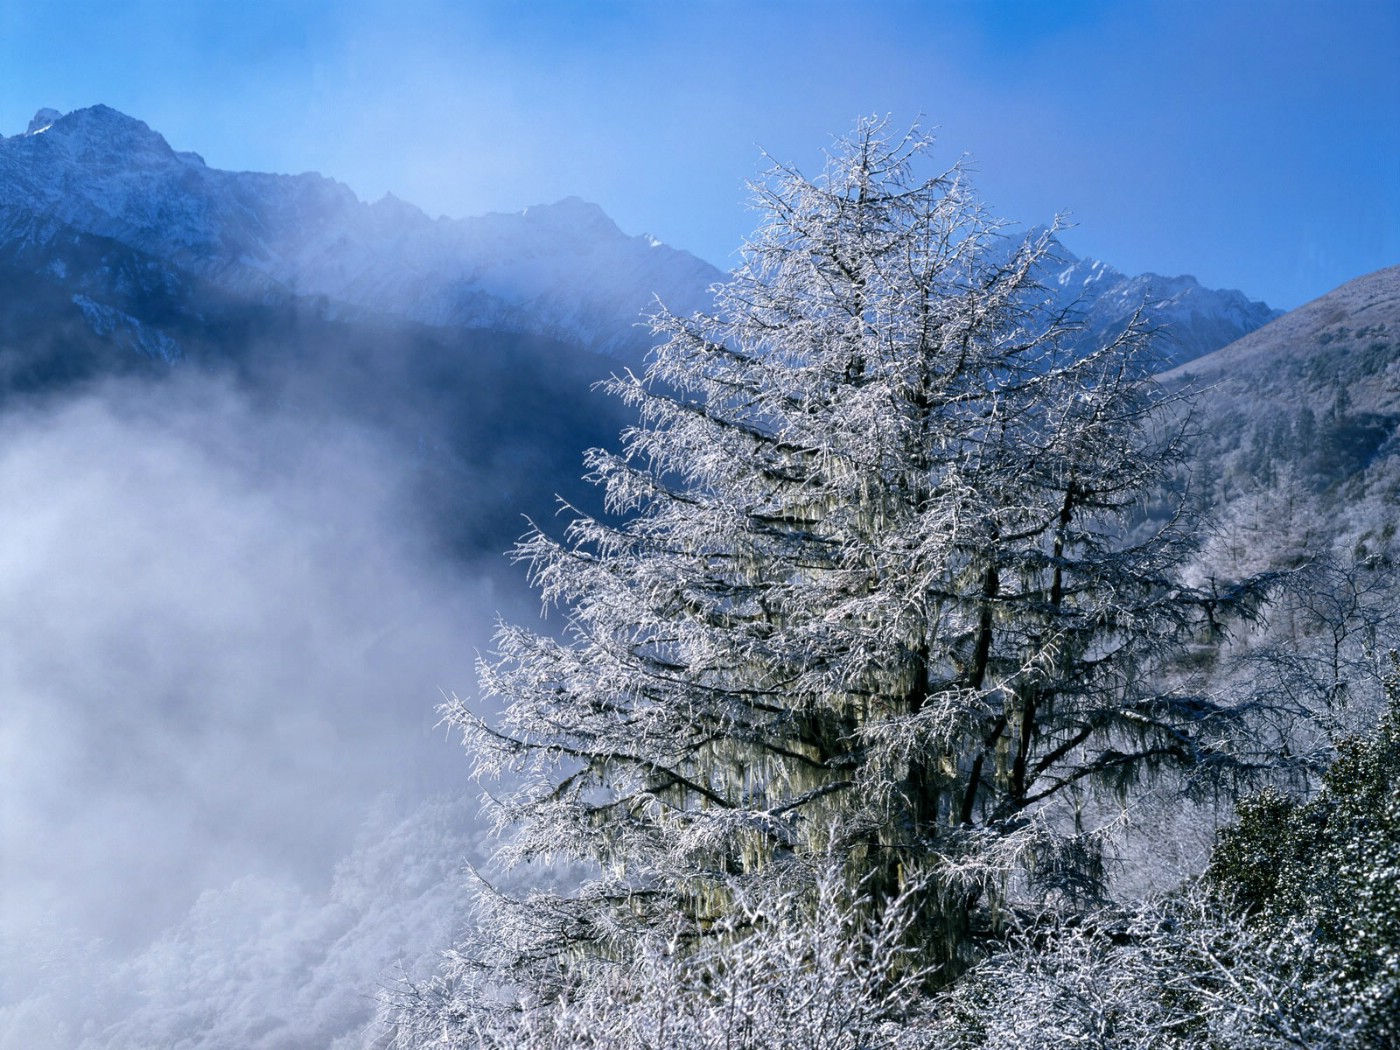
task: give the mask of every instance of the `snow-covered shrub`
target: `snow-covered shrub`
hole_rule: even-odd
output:
[[[1381,1047],[1400,1045],[1400,663],[1392,651],[1386,685],[1388,707],[1371,735],[1344,740],[1316,798],[1305,802],[1269,791],[1240,803],[1238,823],[1224,832],[1206,876],[1212,888],[1249,918],[1251,928],[1283,949],[1291,945],[1290,964],[1333,986],[1335,1002],[1298,1007],[1358,1016],[1361,1045]]]
[[[404,982],[387,1002],[384,1014],[395,1050],[857,1050],[913,1050],[930,1046],[935,1035],[934,1018],[923,990],[926,977],[906,943],[915,903],[924,886],[914,882],[873,916],[868,898],[851,896],[838,869],[832,867],[819,880],[816,894],[780,893],[756,898],[740,891],[728,916],[694,945],[679,929],[668,938],[657,932],[643,941],[637,955],[612,967],[605,976],[545,1002],[491,987],[489,974],[465,947],[450,955],[439,976],[427,983]]]

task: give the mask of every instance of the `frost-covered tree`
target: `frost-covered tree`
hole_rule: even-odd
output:
[[[934,1044],[940,1026],[921,987],[921,971],[910,963],[904,934],[921,885],[915,880],[872,921],[860,897],[851,898],[839,869],[828,869],[807,892],[780,892],[756,897],[739,890],[724,923],[731,935],[742,929],[743,936],[723,941],[715,938],[691,951],[673,939],[651,938],[632,957],[595,982],[571,984],[562,996],[516,1002],[509,1011],[481,1011],[484,988],[469,980],[400,981],[385,1014],[397,1027],[397,1045],[452,1050],[902,1050],[922,1050]]]
[[[940,997],[938,1013],[948,1024],[932,1044],[955,1050],[1031,1050],[1093,1046],[1113,1050],[1301,1050],[1379,1050],[1400,1045],[1400,789],[1400,662],[1392,651],[1384,672],[1387,708],[1369,733],[1343,742],[1318,794],[1305,802],[1269,789],[1240,803],[1237,821],[1222,832],[1205,875],[1161,899],[1061,920],[1040,915],[1005,938],[1004,948],[980,963]]]
[[[936,1013],[944,1019],[937,1038],[924,1044],[946,1050],[1340,1050],[1368,1050],[1393,1043],[1371,1041],[1366,1034],[1364,1013],[1344,997],[1344,982],[1321,962],[1317,943],[1301,923],[1272,932],[1264,932],[1193,885],[1170,897],[1059,923],[1042,921],[1007,938],[1004,949],[980,963],[940,997]]]
[[[1238,822],[1223,831],[1207,872],[1207,884],[1248,917],[1264,941],[1283,946],[1296,968],[1313,980],[1330,982],[1331,996],[1301,999],[1292,1005],[1292,1015],[1322,1025],[1343,1014],[1358,1022],[1354,1046],[1394,1046],[1400,1043],[1400,658],[1391,650],[1385,675],[1386,708],[1372,733],[1343,741],[1316,797],[1305,802],[1268,790],[1241,803]]]
[[[1232,712],[1169,687],[1162,672],[1256,594],[1185,586],[1178,575],[1192,528],[1183,515],[1146,530],[1134,514],[1178,462],[1179,422],[1151,384],[1151,334],[1137,321],[1094,353],[1068,351],[1074,319],[1051,312],[1034,276],[1054,244],[1051,234],[1018,241],[986,213],[959,167],[924,178],[928,139],[865,120],[833,150],[819,179],[779,165],[755,190],[764,219],[709,316],[657,318],[661,344],[647,373],[611,383],[641,416],[620,453],[592,452],[590,470],[607,495],[608,517],[575,514],[562,539],[536,530],[518,548],[547,604],[565,615],[563,638],[507,625],[480,673],[483,693],[504,702],[504,717],[487,723],[457,700],[445,708],[492,788],[508,860],[564,859],[588,872],[576,893],[486,897],[492,941],[471,958],[545,996],[630,955],[653,933],[686,945],[735,934],[733,904],[754,892],[804,892],[833,863],[874,913],[914,876],[928,880],[907,935],[946,979],[995,924],[1013,875],[1030,871],[1037,887],[1092,894],[1100,871],[1090,841],[1043,814],[1094,792],[1124,793],[1155,772],[1224,764]]]

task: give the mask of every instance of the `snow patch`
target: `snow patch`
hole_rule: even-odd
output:
[[[34,135],[41,134],[46,131],[64,115],[56,109],[44,107],[38,110],[31,120],[25,133],[27,135]]]
[[[75,293],[70,299],[82,313],[91,330],[100,337],[110,337],[141,355],[161,360],[167,364],[173,364],[183,356],[179,344],[166,333],[146,327],[136,318],[112,307],[98,302],[80,293]]]

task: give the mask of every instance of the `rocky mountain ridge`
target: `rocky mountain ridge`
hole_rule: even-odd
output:
[[[573,198],[511,214],[492,214],[470,219],[434,219],[392,196],[368,205],[342,184],[313,173],[289,176],[210,169],[197,154],[176,152],[149,126],[103,105],[63,115],[41,110],[26,133],[0,140],[0,244],[22,249],[32,261],[48,246],[76,235],[102,238],[141,253],[181,276],[206,281],[228,293],[266,302],[283,296],[324,297],[331,316],[375,314],[436,326],[491,329],[546,336],[605,353],[637,352],[649,340],[637,323],[657,297],[682,313],[700,307],[720,272],[695,257],[646,237],[625,236],[598,206]]]
[[[1240,291],[1204,288],[1192,275],[1166,276],[1150,273],[1130,276],[1103,262],[1076,256],[1061,244],[1055,251],[1056,260],[1040,278],[1057,307],[1078,313],[1084,326],[1083,342],[1087,348],[1115,335],[1137,308],[1144,307],[1148,320],[1159,329],[1163,355],[1171,362],[1186,362],[1219,349],[1283,315],[1263,302],[1251,300]]]
[[[349,187],[311,172],[296,176],[214,170],[197,153],[176,151],[146,124],[101,104],[67,114],[43,108],[22,134],[0,139],[0,258],[65,284],[94,334],[142,355],[173,361],[185,351],[179,333],[159,330],[165,317],[149,301],[178,299],[198,284],[249,303],[273,304],[308,298],[324,317],[351,321],[375,316],[437,327],[480,329],[534,335],[636,362],[651,344],[642,319],[659,301],[682,315],[709,304],[708,288],[725,275],[693,255],[642,236],[628,236],[597,206],[574,197],[517,212],[460,219],[434,218],[390,195],[372,204],[360,201]],[[1146,300],[1152,321],[1164,330],[1166,356],[1180,362],[1216,349],[1277,316],[1277,312],[1236,292],[1204,289],[1191,277],[1130,276],[1063,249],[1043,279],[1056,304],[1081,314],[1086,344],[1110,335]],[[73,245],[100,241],[97,265],[74,271]]]

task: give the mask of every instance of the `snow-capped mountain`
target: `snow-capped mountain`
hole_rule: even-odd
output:
[[[573,197],[513,214],[437,220],[391,195],[368,205],[343,184],[313,173],[291,176],[212,169],[196,153],[176,151],[146,124],[100,104],[66,114],[42,108],[24,133],[0,140],[0,258],[66,283],[93,333],[139,354],[169,361],[184,353],[180,338],[144,309],[151,295],[168,298],[195,282],[252,304],[314,298],[326,317],[353,319],[373,315],[434,326],[527,333],[634,360],[651,344],[641,320],[659,301],[680,314],[704,307],[721,271],[688,253],[620,230],[598,206]],[[1061,306],[1072,306],[1086,321],[1085,343],[1113,333],[1143,300],[1151,302],[1150,318],[1165,330],[1167,354],[1179,363],[1219,348],[1278,315],[1238,292],[1204,289],[1192,277],[1128,276],[1061,248],[1061,262],[1042,277]],[[103,245],[96,268],[69,258],[77,245],[97,239]],[[112,245],[137,254],[114,260]]]
[[[1130,277],[1106,263],[1076,256],[1060,243],[1055,250],[1056,261],[1039,278],[1059,308],[1071,310],[1085,325],[1082,340],[1087,348],[1115,335],[1136,309],[1145,304],[1146,319],[1160,330],[1164,355],[1173,363],[1183,363],[1212,352],[1267,324],[1282,313],[1262,302],[1248,299],[1241,291],[1206,289],[1191,275],[1169,276],[1147,273]]]
[[[241,296],[262,299],[284,295],[326,297],[331,313],[378,314],[433,325],[534,333],[607,353],[635,351],[649,342],[638,321],[657,299],[685,313],[703,304],[707,287],[722,275],[707,263],[645,236],[628,237],[595,205],[573,198],[512,214],[492,214],[472,219],[435,219],[392,196],[366,205],[345,185],[312,173],[290,176],[210,169],[197,154],[176,152],[144,123],[101,105],[63,115],[42,109],[24,134],[0,140],[0,244],[34,251],[76,233],[117,242],[177,271]]]

